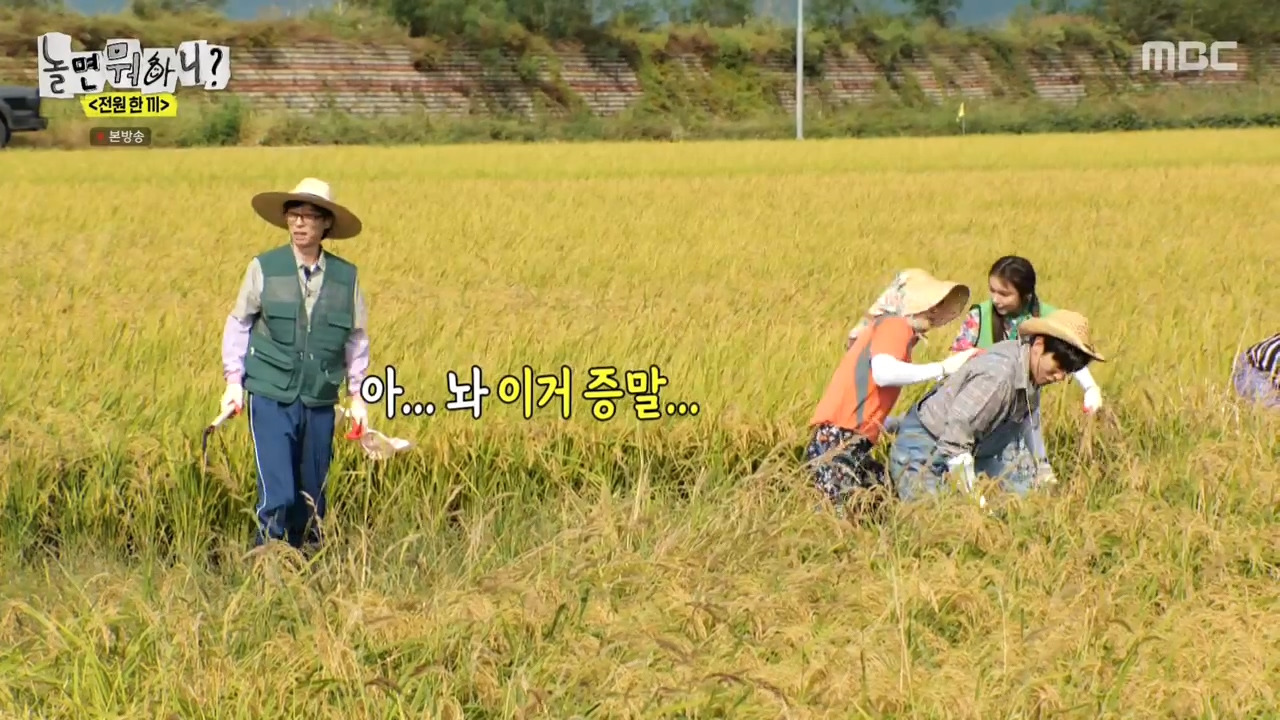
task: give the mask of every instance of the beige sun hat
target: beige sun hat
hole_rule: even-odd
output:
[[[251,202],[254,209],[264,220],[279,228],[288,229],[288,224],[284,216],[284,204],[291,201],[306,202],[326,209],[333,213],[335,219],[326,239],[348,239],[356,237],[362,230],[362,224],[359,218],[347,208],[335,202],[331,187],[327,182],[314,178],[304,178],[289,192],[274,191],[260,193],[254,196]]]
[[[905,317],[926,312],[937,306],[942,310],[942,316],[935,324],[940,327],[952,322],[965,312],[970,298],[970,289],[966,285],[954,282],[941,280],[924,270],[916,267],[904,272],[902,289],[903,297],[901,312]]]
[[[1034,335],[1043,335],[1053,337],[1063,341],[1082,351],[1096,361],[1105,362],[1105,357],[1095,350],[1091,340],[1088,319],[1079,313],[1064,309],[1058,309],[1045,316],[1028,318],[1019,325],[1018,331],[1019,337],[1028,337]]]

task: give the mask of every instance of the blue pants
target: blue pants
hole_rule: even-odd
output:
[[[904,502],[917,499],[920,491],[931,495],[940,493],[943,478],[932,469],[937,447],[937,440],[920,422],[916,404],[902,418],[889,455],[888,472],[900,498]],[[1022,495],[1029,491],[1035,479],[1035,464],[1025,462],[1025,443],[1021,442],[1021,423],[1007,423],[985,438],[980,438],[973,451],[975,475],[986,475],[992,478],[999,478],[1002,489]]]
[[[258,546],[270,539],[286,539],[295,547],[320,541],[319,526],[326,510],[325,481],[331,462],[336,418],[333,406],[309,408],[300,401],[284,404],[265,397],[250,395],[248,402],[248,416],[258,475],[258,501],[256,509],[259,526],[255,541]]]

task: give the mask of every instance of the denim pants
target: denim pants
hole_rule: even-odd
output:
[[[889,454],[888,472],[900,499],[905,502],[917,499],[924,493],[934,495],[940,493],[945,479],[932,468],[937,455],[937,440],[920,422],[917,402],[902,419]],[[1026,461],[1030,454],[1022,440],[1023,423],[1019,422],[1006,422],[989,435],[979,439],[973,452],[975,474],[998,478],[1002,489],[1024,496],[1031,489],[1035,479],[1035,463]]]
[[[1267,375],[1251,365],[1245,355],[1241,354],[1235,361],[1233,368],[1232,381],[1234,389],[1240,397],[1259,404],[1267,408],[1280,408],[1280,391]]]

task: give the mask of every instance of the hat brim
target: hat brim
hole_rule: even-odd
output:
[[[905,288],[909,294],[903,309],[905,315],[916,315],[928,312],[940,307],[941,313],[934,326],[940,327],[949,324],[961,316],[967,308],[971,292],[967,285],[940,280],[930,277],[925,277],[913,281]]]
[[[346,207],[322,197],[305,193],[281,192],[264,192],[253,196],[251,203],[253,208],[262,219],[275,226],[287,230],[288,224],[284,216],[284,204],[292,201],[305,202],[326,209],[334,215],[333,224],[326,239],[349,239],[358,236],[362,230],[362,221]]]
[[[963,315],[969,303],[971,292],[967,285],[952,283],[950,287],[940,301],[933,306],[941,308],[942,316],[938,321],[939,326],[947,325]]]
[[[1106,358],[1081,338],[1072,330],[1058,323],[1054,322],[1048,317],[1032,317],[1022,322],[1018,328],[1018,335],[1023,338],[1035,335],[1042,335],[1056,338],[1074,347],[1087,355],[1095,361],[1106,362]]]

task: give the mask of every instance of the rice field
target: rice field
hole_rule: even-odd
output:
[[[361,718],[1276,717],[1280,690],[1280,448],[1277,419],[1232,401],[1228,374],[1238,349],[1276,331],[1280,130],[821,142],[38,152],[0,152],[6,271],[0,285],[12,303],[0,388],[0,715],[4,717]],[[876,522],[846,523],[814,510],[818,495],[798,468],[810,413],[841,355],[847,330],[899,268],[917,266],[971,285],[982,299],[989,263],[1008,252],[1032,259],[1045,301],[1085,313],[1109,362],[1092,369],[1108,405],[1100,419],[1081,415],[1081,390],[1071,382],[1045,391],[1046,440],[1061,485],[989,517],[961,498],[895,508]],[[252,193],[292,187],[302,176],[321,176],[365,221],[365,235],[329,247],[358,265],[371,314],[374,369],[393,367],[405,401],[435,405],[436,414],[375,420],[374,427],[417,443],[414,453],[374,466],[341,439],[330,483],[329,546],[309,563],[287,549],[250,554],[254,467],[243,418],[221,431],[201,472],[199,431],[219,409],[221,328],[250,257],[287,239],[251,212]],[[640,420],[630,397],[602,422],[582,394],[593,366],[662,370],[658,419]],[[569,419],[557,399],[523,418],[522,401],[500,398],[527,365],[535,375],[572,371]],[[469,383],[474,365],[488,388],[479,417],[450,405],[448,372]],[[917,361],[943,358],[957,322],[919,348]]]

